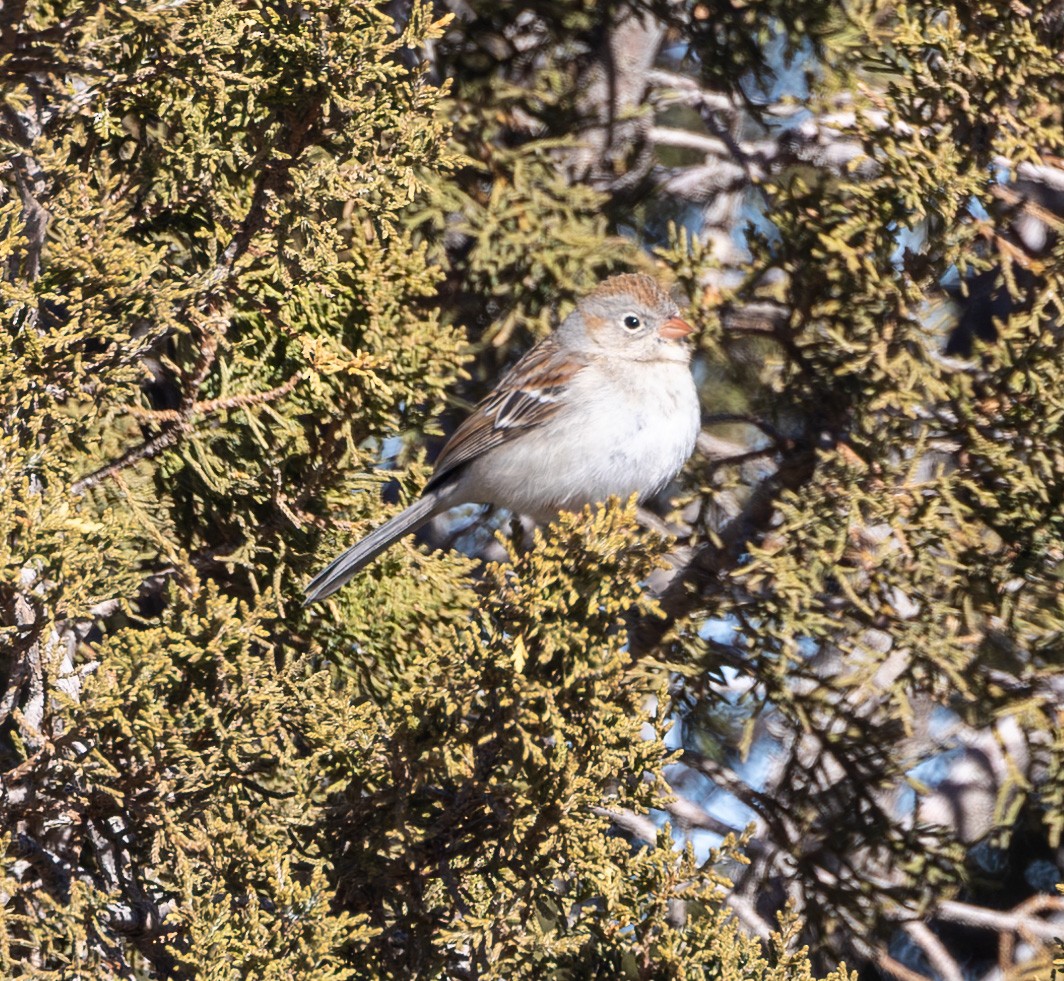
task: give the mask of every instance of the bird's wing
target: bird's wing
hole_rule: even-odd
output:
[[[570,379],[587,365],[588,361],[569,351],[563,351],[552,335],[540,343],[520,359],[486,398],[480,402],[449,439],[436,461],[434,473],[426,489],[436,487],[465,463],[535,427],[539,426],[556,413],[563,401],[563,393]]]

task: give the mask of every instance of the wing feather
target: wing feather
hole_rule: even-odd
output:
[[[570,379],[587,365],[587,361],[561,349],[551,335],[521,358],[488,396],[479,403],[448,440],[436,461],[434,473],[426,489],[435,487],[471,460],[533,428],[541,425],[558,411],[564,400],[564,391]]]

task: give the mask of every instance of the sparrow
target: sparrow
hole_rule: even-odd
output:
[[[691,350],[686,340],[692,332],[673,299],[653,278],[642,274],[621,274],[608,278],[582,298],[554,332],[526,353],[464,420],[444,446],[420,498],[337,557],[304,588],[306,605],[327,598],[391,545],[445,510],[470,502],[496,505],[543,522],[613,496],[647,498],[663,488],[691,456],[700,427],[700,405],[690,368]]]

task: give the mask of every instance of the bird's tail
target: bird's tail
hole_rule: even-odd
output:
[[[304,590],[305,594],[304,606],[326,598],[344,585],[364,567],[396,541],[425,524],[438,509],[439,502],[436,495],[430,493],[418,500],[341,554],[308,583]]]

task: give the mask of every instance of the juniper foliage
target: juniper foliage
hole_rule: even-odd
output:
[[[1060,9],[1041,0],[1015,18],[994,2],[710,2],[388,3],[84,3],[25,0],[0,12],[2,88],[0,537],[2,848],[0,963],[7,977],[604,977],[840,978],[854,961],[869,975],[956,969],[971,928],[1007,968],[1017,934],[1030,941],[1028,971],[1049,964],[1056,903],[1046,887],[1017,886],[1034,857],[1059,870],[1064,753],[1059,720],[1064,384],[1060,361]],[[503,526],[435,526],[429,537],[477,554],[400,543],[324,606],[303,610],[300,587],[323,562],[421,490],[434,444],[501,371],[604,273],[638,266],[675,281],[701,331],[697,368],[708,418],[699,456],[655,514],[618,500],[540,530],[526,547]],[[981,755],[988,776],[927,781],[922,764]],[[749,831],[704,807],[708,785],[751,807]],[[773,765],[757,776],[746,765],[770,748]]]

